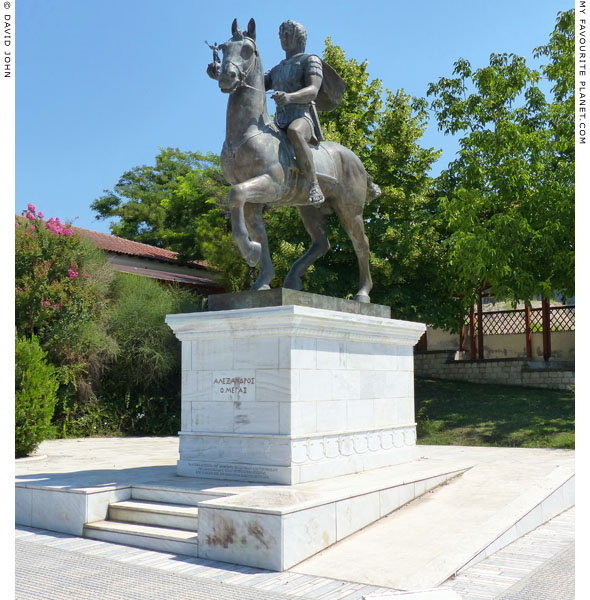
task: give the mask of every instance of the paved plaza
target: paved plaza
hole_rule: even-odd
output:
[[[20,600],[102,599],[157,599],[161,598],[226,600],[272,599],[361,600],[368,596],[396,597],[394,588],[380,582],[388,580],[377,571],[396,567],[385,559],[390,556],[391,540],[381,547],[365,547],[367,528],[348,538],[352,543],[357,538],[355,551],[376,556],[373,577],[368,580],[355,579],[354,570],[324,571],[299,565],[288,571],[276,572],[177,554],[148,550],[36,528],[16,525],[16,598]],[[574,564],[575,508],[574,506],[443,583],[438,589],[453,591],[465,600],[570,600],[574,598]],[[122,452],[141,442],[122,439],[108,443],[104,440],[93,441],[56,440],[43,444],[36,460],[17,461],[17,477],[40,480],[67,485],[73,483],[66,478],[82,473],[91,478],[108,476],[108,481],[115,481],[141,466],[138,461],[158,465],[165,473],[176,460],[175,440],[160,440],[158,453],[150,440],[143,441],[145,453]],[[112,452],[96,452],[97,444],[110,446]],[[385,519],[382,525],[374,523],[372,529],[386,526]],[[398,596],[403,600],[412,596]],[[45,450],[47,458],[40,457]]]

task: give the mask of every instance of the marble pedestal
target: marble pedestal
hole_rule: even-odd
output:
[[[425,325],[379,317],[293,304],[186,314],[168,315],[166,321],[182,342],[182,429],[180,433],[180,458],[177,469],[179,475],[195,477],[269,483],[294,484],[370,470],[413,460],[416,440],[414,414],[413,377],[413,347],[424,331]]]

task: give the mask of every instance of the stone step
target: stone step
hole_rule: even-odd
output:
[[[89,538],[163,552],[174,553],[193,556],[197,556],[198,546],[197,533],[176,529],[112,521],[97,521],[84,525],[83,536]]]
[[[191,506],[195,507],[199,502],[229,495],[222,492],[216,493],[203,493],[202,491],[178,486],[164,486],[156,484],[152,485],[148,484],[142,484],[140,485],[133,485],[131,489],[131,499],[136,500],[144,500],[154,502],[160,502],[168,504],[174,504]],[[186,477],[188,486],[192,480]]]
[[[128,500],[110,504],[108,511],[108,520],[121,522],[150,525],[173,529],[178,529],[196,532],[198,528],[198,510],[196,506],[192,506],[139,500]]]

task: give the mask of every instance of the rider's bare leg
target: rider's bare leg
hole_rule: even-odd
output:
[[[318,181],[313,160],[313,156],[309,145],[312,135],[312,129],[310,124],[306,118],[300,118],[294,120],[287,129],[287,133],[295,153],[298,167],[311,182],[310,186],[309,203],[318,205],[324,202],[324,197]]]

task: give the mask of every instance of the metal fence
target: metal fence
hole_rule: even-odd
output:
[[[517,310],[482,312],[482,327],[484,335],[524,334],[526,332],[525,317],[525,309]],[[551,331],[575,331],[575,305],[568,306],[554,306],[550,307],[550,327]],[[542,320],[542,308],[536,308],[530,310],[530,329],[532,333],[538,333],[543,331]],[[470,325],[467,319],[465,324]],[[477,319],[476,321],[476,332],[477,330]]]

